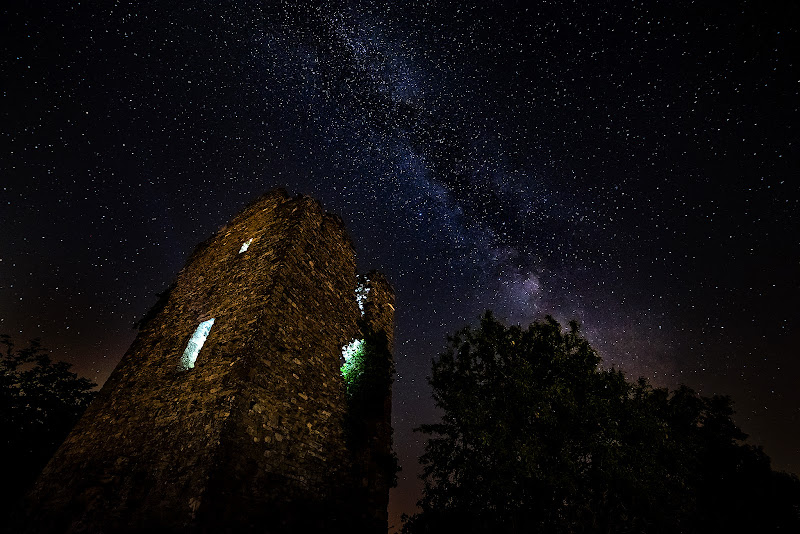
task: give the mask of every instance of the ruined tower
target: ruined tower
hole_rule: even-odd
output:
[[[290,198],[278,189],[259,198],[195,250],[174,283],[142,321],[138,335],[85,414],[46,467],[28,499],[26,527],[30,532],[386,532],[388,490],[394,477],[390,421],[393,318],[393,292],[381,274],[371,274],[358,288],[353,248],[340,219],[325,213],[317,202],[307,197]]]

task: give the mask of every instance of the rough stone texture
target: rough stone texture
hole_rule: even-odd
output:
[[[375,432],[369,444],[350,451],[342,428],[347,406],[340,364],[342,346],[359,336],[359,311],[354,294],[356,275],[353,247],[339,219],[324,213],[318,203],[306,197],[289,198],[279,189],[258,199],[207,241],[199,245],[168,292],[141,326],[139,334],[88,410],[45,469],[30,496],[24,524],[29,532],[137,532],[146,530],[188,532],[385,531],[389,476],[372,459],[391,453],[390,386],[380,415],[368,423]],[[382,276],[373,274],[363,320],[393,339],[393,292]],[[197,325],[212,317],[216,320],[192,370],[182,370],[178,362]],[[252,237],[248,251],[239,254],[240,245]],[[357,499],[366,484],[369,499]]]

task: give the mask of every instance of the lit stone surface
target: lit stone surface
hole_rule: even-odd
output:
[[[390,385],[382,408],[365,424],[371,434],[367,442],[347,443],[343,424],[348,411],[341,368],[342,347],[361,336],[358,324],[361,316],[355,293],[356,278],[354,251],[340,219],[325,213],[316,201],[305,197],[290,198],[280,189],[258,199],[194,251],[172,288],[151,312],[133,343],[89,409],[44,470],[29,499],[26,522],[28,532],[104,531],[109,532],[284,532],[288,531],[387,532],[388,475],[376,460],[390,453]],[[365,324],[386,332],[391,346],[393,323],[393,294],[383,276],[371,273],[368,297],[363,302]],[[241,243],[250,243],[246,254],[238,253]],[[185,355],[194,346],[201,356]]]

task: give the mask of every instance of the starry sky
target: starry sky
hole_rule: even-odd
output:
[[[403,469],[390,506],[393,522],[418,499],[417,460],[423,439],[411,429],[436,417],[425,378],[448,333],[472,322],[487,308],[508,322],[525,324],[549,313],[561,321],[577,319],[607,365],[667,387],[685,383],[705,394],[731,394],[740,426],[773,458],[774,467],[800,473],[800,239],[800,113],[800,9],[795,1],[450,2],[437,0],[277,2],[238,1],[12,1],[2,9],[0,161],[0,330],[19,342],[39,336],[55,357],[73,362],[76,370],[102,384],[136,335],[132,327],[173,279],[193,248],[258,195],[277,186],[316,197],[326,209],[343,217],[355,245],[360,270],[382,269],[397,291],[394,409],[395,444]]]

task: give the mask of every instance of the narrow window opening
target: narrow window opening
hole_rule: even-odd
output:
[[[253,241],[253,238],[250,238],[250,239],[243,243],[239,251],[239,254],[246,252]]]
[[[215,317],[201,323],[197,328],[190,339],[184,352],[181,358],[179,367],[183,370],[193,369],[199,352],[208,336],[211,328],[214,325]]]

